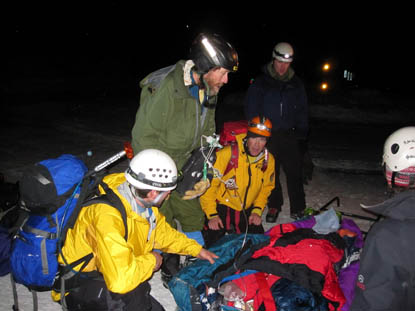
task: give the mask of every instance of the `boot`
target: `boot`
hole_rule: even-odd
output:
[[[276,208],[268,208],[268,212],[266,216],[266,222],[270,223],[274,223],[276,222],[280,211]]]
[[[172,278],[175,274],[177,274],[180,268],[179,266],[180,260],[180,256],[176,254],[164,253],[162,254],[163,260],[163,262],[161,266],[161,279],[165,288],[168,288],[168,283]]]

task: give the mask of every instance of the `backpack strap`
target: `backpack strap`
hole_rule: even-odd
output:
[[[236,168],[238,167],[239,149],[237,142],[233,142],[231,143],[230,144],[231,152],[231,156],[227,166],[223,174],[224,177],[231,169]]]
[[[265,310],[270,311],[276,311],[276,308],[274,299],[270,290],[270,288],[267,282],[265,277],[265,273],[261,272],[259,272],[255,274],[255,278],[257,282],[259,288],[258,295],[261,297],[265,307]]]
[[[125,208],[120,199],[114,192],[105,182],[101,181],[100,185],[102,186],[106,194],[102,197],[106,197],[110,203],[110,205],[116,208],[120,213],[122,217],[125,229],[125,232],[124,237],[126,241],[128,240],[128,236],[127,217]]]
[[[263,173],[264,172],[265,172],[268,166],[269,152],[267,148],[265,148],[264,151],[264,161],[261,169]]]

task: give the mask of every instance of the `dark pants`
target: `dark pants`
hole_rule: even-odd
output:
[[[217,207],[218,216],[219,216],[224,226],[224,229],[215,230],[211,230],[208,226],[208,220],[207,220],[203,231],[202,231],[205,242],[207,249],[227,233],[232,233],[243,234],[246,232],[248,219],[252,211],[252,207],[244,211],[237,211],[229,207],[224,205],[218,204]],[[255,225],[248,225],[248,233],[263,234],[264,229],[261,223],[259,226]]]
[[[139,310],[164,311],[164,308],[150,294],[151,287],[148,282],[142,283],[133,290],[125,294],[117,294],[109,292],[104,281],[102,280],[93,280],[85,279],[78,288],[71,289],[65,299],[68,310],[95,310],[134,311]]]
[[[288,195],[290,203],[290,213],[297,213],[302,212],[305,208],[305,196],[303,182],[303,155],[300,149],[299,143],[294,131],[273,131],[268,148],[275,158],[275,166],[276,174],[275,187],[269,198],[268,205],[271,208],[276,208],[280,211],[283,204],[283,197],[280,179],[280,173],[281,167],[284,171],[286,176]]]

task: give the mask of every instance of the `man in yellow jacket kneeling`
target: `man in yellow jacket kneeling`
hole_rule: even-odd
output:
[[[82,271],[85,275],[95,272],[99,278],[79,277],[77,286],[66,291],[64,302],[68,310],[165,310],[150,294],[150,286],[148,282],[154,272],[158,270],[162,263],[162,257],[158,251],[194,256],[213,263],[217,256],[203,248],[200,244],[174,229],[167,223],[164,216],[158,212],[158,208],[176,186],[177,180],[177,169],[173,160],[164,152],[154,149],[146,149],[137,154],[132,160],[125,173],[110,174],[103,180],[121,201],[126,213],[126,227],[120,213],[116,208],[104,203],[95,203],[82,209],[73,228],[68,230],[62,253],[59,257],[60,264],[71,263],[91,253],[93,257]],[[52,295],[55,300],[61,299],[59,294],[53,291]],[[79,270],[82,265],[78,265],[74,270]],[[126,236],[125,227],[128,231]]]
[[[269,195],[275,186],[275,163],[273,155],[266,148],[266,144],[271,135],[272,124],[269,119],[262,117],[254,117],[248,124],[248,130],[246,134],[240,134],[236,136],[236,144],[227,146],[217,152],[214,167],[217,174],[212,180],[210,188],[200,198],[202,208],[205,213],[207,220],[203,233],[206,246],[209,247],[226,233],[264,233],[261,216],[267,204]]]

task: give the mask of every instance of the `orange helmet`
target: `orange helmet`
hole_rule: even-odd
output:
[[[261,136],[267,137],[271,137],[271,133],[272,125],[271,121],[268,118],[264,117],[260,117],[258,116],[251,119],[248,124],[248,132]]]

